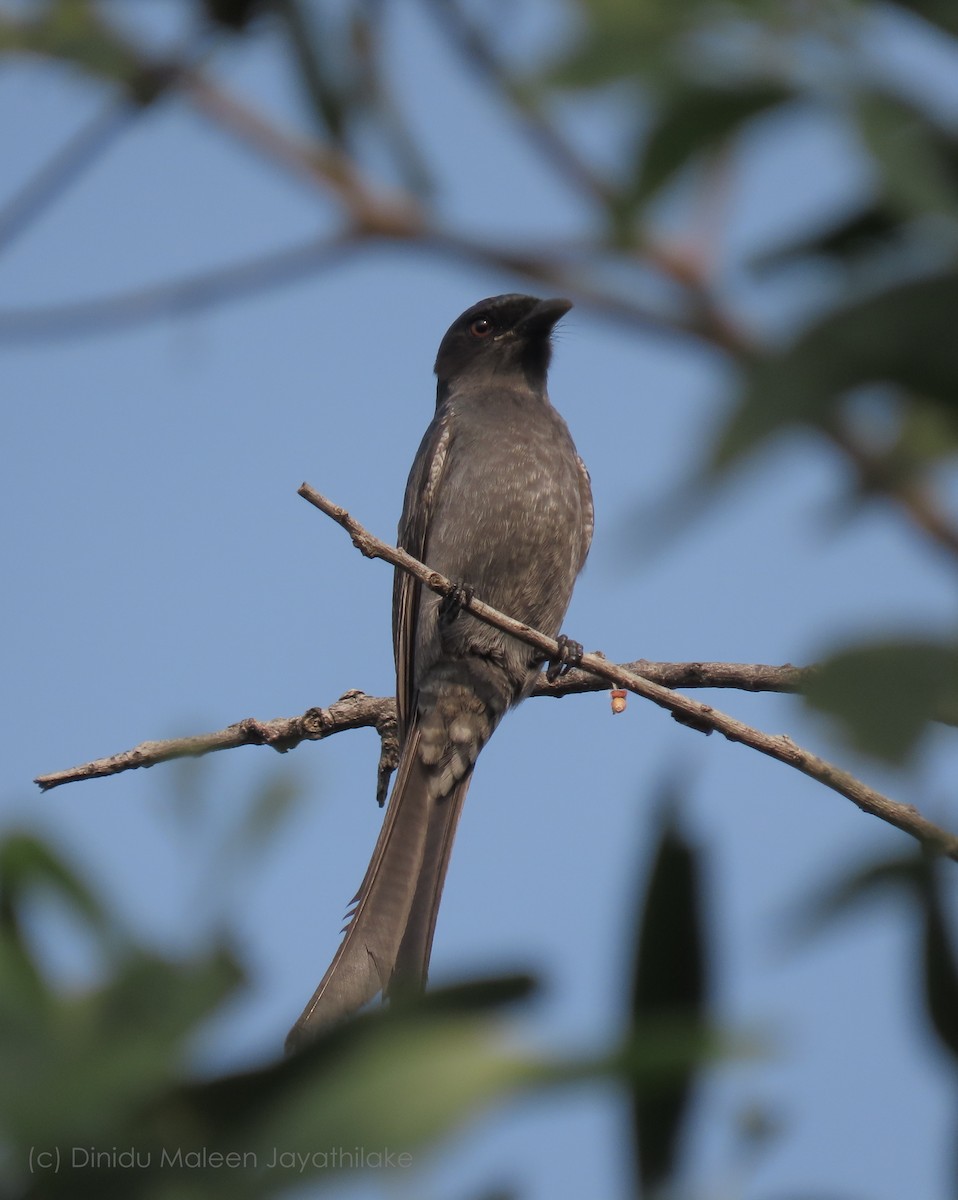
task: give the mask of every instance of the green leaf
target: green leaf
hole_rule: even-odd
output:
[[[839,917],[871,900],[875,894],[892,890],[901,890],[918,903],[921,918],[921,945],[924,997],[929,1018],[935,1032],[958,1066],[958,959],[953,929],[949,928],[941,870],[952,866],[920,850],[915,853],[867,864],[840,878],[821,891],[804,909],[793,922],[797,933],[805,939]]]
[[[9,833],[0,845],[0,1056],[14,1089],[12,1093],[0,1089],[0,1111],[10,1109],[19,1117],[26,1107],[23,1099],[35,1077],[35,1053],[46,1054],[50,1045],[49,1028],[59,1009],[58,998],[43,976],[25,928],[27,912],[36,899],[50,897],[72,913],[80,914],[103,945],[118,946],[115,926],[95,895],[48,846],[30,834]],[[22,1063],[23,1073],[14,1067]]]
[[[90,75],[128,88],[137,102],[148,103],[161,92],[167,81],[162,72],[151,72],[131,44],[99,16],[92,0],[55,0],[44,7],[40,15],[29,19],[0,18],[0,53],[30,53],[68,62]]]
[[[71,910],[79,912],[93,928],[103,931],[113,924],[102,904],[89,887],[44,843],[31,834],[9,833],[0,844],[0,921],[8,926],[17,922],[18,911],[31,895],[39,891],[54,895],[66,903]]]
[[[264,7],[263,0],[202,0],[203,6],[209,18],[212,22],[232,31],[241,32],[247,27],[259,9]]]
[[[936,238],[943,243],[954,240],[958,184],[958,140],[950,131],[938,124],[932,116],[888,93],[871,91],[861,99],[855,114],[860,136],[874,160],[878,173],[873,200],[837,218],[826,228],[814,230],[792,242],[757,256],[752,262],[753,269],[766,270],[810,257],[825,258],[847,264],[876,255],[886,255],[889,249]],[[915,219],[934,213],[938,222],[922,224]]]
[[[841,651],[823,663],[810,679],[803,698],[811,706],[838,719],[851,743],[859,750],[897,764],[913,752],[928,723],[945,710],[958,704],[958,648],[952,644],[920,640],[868,643]]]
[[[911,398],[903,415],[895,448],[895,457],[905,463],[928,465],[945,458],[952,457],[958,449],[958,405],[936,403],[918,395]]]
[[[904,236],[904,228],[900,216],[892,211],[882,202],[875,202],[842,215],[828,226],[811,231],[793,240],[754,256],[749,263],[753,270],[764,272],[810,258],[824,258],[847,263],[884,249],[901,241]]]
[[[920,898],[922,903],[925,998],[929,1017],[934,1030],[954,1061],[954,1065],[958,1066],[958,962],[953,931],[948,928],[938,864],[926,856],[923,862],[925,868],[920,877],[921,889]]]
[[[958,10],[952,0],[898,0],[895,7],[916,13],[930,23],[951,34],[958,34]]]
[[[276,14],[284,26],[299,81],[320,130],[337,146],[346,146],[349,121],[353,115],[356,82],[354,76],[357,66],[354,55],[342,28],[327,15],[321,26],[316,15],[298,0],[281,0],[276,6]]]
[[[631,1024],[634,1037],[641,1040],[651,1028],[659,1031],[655,1039],[667,1045],[677,1037],[680,1045],[696,1046],[695,1029],[703,1023],[707,997],[705,938],[701,917],[700,865],[696,853],[669,821],[663,829],[639,919],[632,987]],[[641,1074],[632,1079],[631,1096],[637,1167],[643,1195],[667,1181],[674,1170],[680,1139],[688,1113],[696,1066],[675,1070],[651,1088]]]
[[[581,0],[577,7],[584,27],[573,43],[569,52],[549,74],[549,81],[561,87],[586,88],[605,85],[623,78],[637,77],[665,42],[678,34],[694,21],[695,2],[685,5],[633,3],[628,0]]]
[[[102,987],[77,996],[59,996],[28,1014],[21,1010],[15,1023],[4,1022],[0,1030],[0,1052],[10,1084],[0,1086],[0,1106],[3,1128],[26,1145],[45,1140],[81,1145],[99,1136],[109,1140],[159,1088],[172,1082],[182,1068],[187,1037],[235,988],[241,976],[233,960],[223,952],[192,963],[168,962],[141,954],[132,955],[113,980]],[[0,983],[0,996],[6,999],[7,980]]]
[[[881,171],[884,193],[889,203],[903,214],[941,213],[953,218],[958,198],[958,140],[927,113],[898,97],[885,92],[875,91],[863,96],[856,113],[860,135]]]
[[[896,286],[831,313],[807,330],[785,351],[762,358],[747,372],[743,397],[719,439],[714,452],[713,465],[720,470],[776,432],[796,424],[826,425],[835,414],[836,402],[853,387],[886,381],[954,409],[958,395],[958,339],[954,335],[954,315],[958,308],[958,271],[953,270]]]
[[[282,827],[296,805],[305,795],[303,784],[292,774],[282,770],[271,774],[251,792],[244,811],[226,837],[220,855],[221,861],[225,864],[253,855],[263,853],[263,849]]]
[[[497,1011],[501,1004],[528,990],[528,980],[504,979],[432,993],[417,1003],[361,1016],[332,1029],[290,1057],[252,1071],[178,1089],[152,1112],[152,1137],[160,1143],[175,1130],[188,1130],[197,1145],[252,1153],[263,1164],[278,1146],[299,1157],[279,1166],[274,1178],[282,1183],[327,1177],[351,1165],[335,1155],[337,1150],[409,1154],[454,1129],[495,1100],[542,1078],[542,1063],[505,1047]]]
[[[794,93],[782,86],[771,82],[747,82],[735,87],[687,86],[673,97],[661,111],[648,136],[629,197],[632,206],[642,205],[690,161],[720,146],[751,120],[794,98]]]
[[[585,88],[600,86],[626,79],[647,81],[656,76],[667,78],[684,68],[691,42],[697,38],[697,57],[702,58],[701,45],[707,34],[734,28],[734,22],[745,19],[768,20],[774,29],[782,23],[781,0],[686,0],[681,4],[658,0],[580,0],[576,6],[579,28],[567,54],[550,73],[549,80],[559,86]]]
[[[837,920],[867,905],[878,894],[897,888],[907,891],[916,887],[922,860],[912,852],[905,855],[867,864],[843,875],[819,890],[787,921],[789,928],[786,937],[799,942],[806,942],[819,935]]]

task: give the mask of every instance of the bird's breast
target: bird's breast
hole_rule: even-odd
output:
[[[455,422],[443,475],[429,529],[427,561],[438,571],[474,589],[478,597],[524,621],[553,623],[561,619],[576,575],[584,522],[576,452],[562,418],[546,403],[508,409],[474,414]]]

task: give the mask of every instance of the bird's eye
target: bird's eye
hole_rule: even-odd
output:
[[[492,322],[486,318],[477,318],[470,326],[470,331],[476,338],[484,338],[490,335],[493,330]]]

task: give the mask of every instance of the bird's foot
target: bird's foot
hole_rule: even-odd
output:
[[[466,585],[457,583],[452,591],[440,601],[438,616],[440,628],[445,628],[452,624],[460,614],[463,608],[467,606],[473,598],[474,590]]]
[[[548,664],[546,675],[548,682],[554,682],[571,669],[579,666],[584,652],[582,644],[572,640],[563,634],[557,637],[558,652],[555,658]]]

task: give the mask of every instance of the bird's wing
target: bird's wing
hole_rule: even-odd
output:
[[[435,499],[446,465],[451,438],[450,423],[447,414],[441,414],[432,422],[423,439],[407,484],[398,540],[400,547],[421,561],[426,561],[428,553],[428,532],[435,505]],[[396,694],[400,745],[405,740],[415,708],[416,674],[415,651],[421,584],[405,571],[397,569],[394,578],[393,607],[393,635],[397,680]]]
[[[594,523],[594,508],[590,475],[581,457],[575,455],[579,473],[578,477],[583,524],[581,548],[578,570],[581,571],[589,552],[593,535]]]
[[[289,1049],[298,1046],[316,1029],[350,1014],[390,985],[406,925],[418,889],[426,854],[440,864],[428,870],[431,881],[438,870],[438,891],[434,884],[427,890],[438,899],[455,821],[445,835],[432,827],[435,805],[430,798],[430,780],[418,750],[419,732],[414,721],[416,670],[414,664],[420,584],[408,574],[397,569],[394,587],[394,639],[397,667],[397,696],[402,756],[387,811],[368,869],[355,899],[343,939],[330,966],[286,1041]],[[447,421],[435,419],[423,440],[407,488],[399,539],[400,545],[421,560],[428,554],[427,533],[437,488],[443,474],[450,438]],[[430,942],[435,916],[426,919]]]

